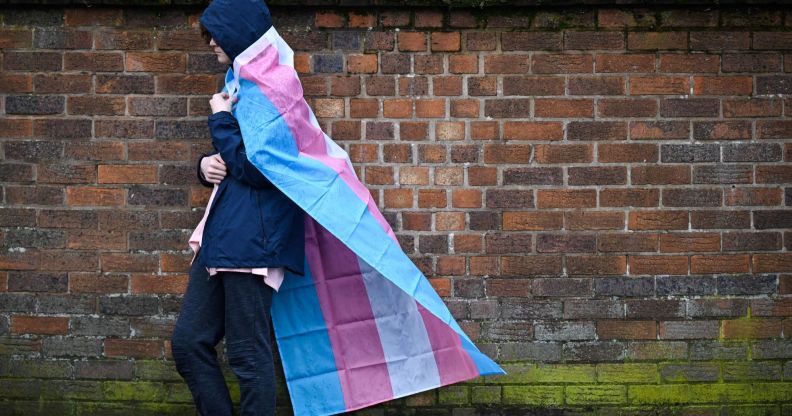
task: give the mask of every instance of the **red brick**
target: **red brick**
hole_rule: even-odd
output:
[[[413,190],[408,188],[406,189],[384,189],[384,203],[386,208],[413,208]]]
[[[660,57],[659,68],[659,72],[664,73],[715,73],[719,72],[720,66],[720,58],[718,55],[704,54],[684,54],[672,53],[670,54],[662,54]]]
[[[440,189],[418,189],[418,208],[445,208],[447,205],[447,194],[446,190]]]
[[[474,74],[478,72],[478,55],[451,55],[449,58],[449,72],[456,74]]]
[[[689,81],[687,77],[675,76],[638,76],[630,78],[629,82],[631,95],[680,95],[689,94]]]
[[[563,225],[563,213],[558,211],[539,212],[521,211],[504,211],[502,229],[506,231],[517,231],[546,230],[561,229]]]
[[[428,28],[435,28],[442,27],[443,23],[443,15],[442,11],[436,10],[420,10],[415,12],[415,27]]]
[[[421,118],[440,118],[445,117],[445,99],[417,99],[415,102],[416,117]]]
[[[412,117],[412,109],[413,105],[412,100],[408,99],[390,99],[388,100],[384,100],[383,105],[383,114],[385,118],[408,118]]]
[[[350,99],[350,117],[357,118],[376,118],[379,113],[379,104],[378,100],[374,99]]]
[[[341,14],[331,11],[326,11],[322,12],[316,12],[314,23],[317,28],[340,28],[345,26],[345,22],[344,18]]]
[[[565,144],[561,145],[537,144],[535,147],[535,159],[538,163],[545,164],[587,163],[593,161],[593,146],[586,144]]]
[[[563,118],[589,118],[593,117],[593,109],[594,107],[592,99],[534,99],[534,111],[536,117]]]
[[[693,77],[694,91],[694,95],[751,95],[753,91],[753,78],[749,76],[734,76],[730,77],[724,76],[718,77]]]
[[[517,122],[508,121],[504,123],[504,129],[503,138],[507,140],[539,140],[546,141],[563,139],[563,124],[559,122],[525,122],[521,121]]]
[[[477,118],[479,115],[479,101],[474,99],[461,99],[457,100],[452,100],[450,103],[450,113],[451,117],[462,118]]]
[[[186,69],[186,54],[174,52],[173,53],[157,52],[127,52],[125,63],[126,70],[130,72],[184,72]]]
[[[362,13],[350,12],[348,15],[349,27],[356,28],[372,28],[376,26],[377,22],[376,15],[373,13]]]
[[[376,73],[378,70],[378,64],[377,55],[373,54],[365,54],[361,55],[347,55],[347,68],[350,73]]]
[[[104,340],[104,356],[110,357],[151,358],[161,358],[163,354],[163,344],[161,340],[141,340],[119,339],[113,339],[109,338]]]
[[[529,68],[529,55],[515,55],[509,54],[507,55],[497,54],[495,55],[487,55],[484,59],[484,72],[488,74],[516,74],[527,73]]]
[[[462,185],[464,181],[464,169],[460,167],[436,167],[434,175],[434,183],[437,185]]]
[[[628,32],[627,47],[630,50],[672,50],[679,49],[686,50],[688,46],[687,36],[687,32]]]
[[[157,183],[157,167],[153,165],[98,165],[98,183]]]
[[[653,275],[657,274],[680,275],[686,275],[688,272],[688,256],[650,256],[644,255],[642,256],[629,256],[630,272],[631,275]]]
[[[657,334],[657,325],[655,321],[609,320],[604,320],[596,322],[596,330],[599,339],[606,340],[629,340],[633,339],[644,340],[656,340]]]
[[[691,273],[711,274],[716,273],[744,273],[749,271],[750,257],[748,254],[736,254],[734,255],[693,255],[690,260],[691,264]]]
[[[596,207],[596,190],[592,189],[539,189],[537,192],[537,208],[575,208]]]
[[[64,21],[67,26],[119,26],[123,24],[122,8],[92,8],[86,7],[84,8],[66,8]]]
[[[482,205],[482,192],[477,189],[454,189],[452,193],[452,203],[455,208],[480,208]]]
[[[39,316],[19,315],[11,315],[11,332],[18,334],[32,334],[55,335],[64,335],[68,333],[68,326],[69,318],[65,317]]]
[[[435,229],[438,231],[463,231],[465,228],[465,212],[439,212],[435,214]],[[464,272],[464,258],[462,258],[462,272]]]
[[[460,50],[461,46],[461,36],[459,32],[433,32],[431,35],[431,48],[432,52],[456,52]]]
[[[500,138],[500,133],[499,126],[498,122],[494,121],[471,121],[471,138],[475,140],[494,140]]]
[[[601,54],[596,56],[596,64],[597,72],[604,73],[646,73],[655,71],[655,56],[651,54]]]
[[[133,274],[131,278],[131,289],[133,294],[183,294],[185,293],[189,277],[185,274],[173,275],[161,275]]]
[[[676,211],[669,210],[665,211],[633,211],[629,212],[629,221],[628,228],[636,230],[656,230],[679,229],[688,229],[688,215],[687,211]]]
[[[423,52],[427,50],[426,32],[408,32],[402,31],[398,33],[398,47],[401,52]]]
[[[633,143],[619,143],[615,144],[597,143],[597,149],[599,162],[608,163],[627,163],[631,162],[640,163],[657,163],[659,152],[657,145],[653,144]]]
[[[78,206],[123,206],[125,202],[125,190],[118,188],[90,187],[92,186],[71,187],[66,188],[66,201],[67,205]]]

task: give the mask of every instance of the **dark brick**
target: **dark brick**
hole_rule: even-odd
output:
[[[154,137],[157,139],[194,140],[205,140],[211,137],[205,120],[195,121],[190,120],[168,121],[163,120],[156,122]]]
[[[207,53],[203,54],[199,53],[189,53],[187,59],[187,72],[190,73],[213,73],[211,74],[221,73],[227,69],[227,66],[218,62],[217,57],[214,53]]]
[[[31,71],[58,71],[62,70],[62,62],[63,60],[62,53],[54,52],[23,52],[9,51],[4,53],[3,69],[8,70]]]
[[[774,143],[741,143],[737,144],[727,144],[723,145],[723,162],[773,162],[782,160],[782,149],[780,144]]]
[[[783,94],[792,94],[792,75],[772,75],[768,76],[756,76],[756,94],[768,95]]]
[[[715,144],[697,144],[693,145],[673,144],[661,144],[661,162],[666,163],[687,163],[710,162],[715,162],[719,161],[720,155],[720,146]]]
[[[107,360],[90,360],[88,361],[79,361],[75,363],[75,376],[80,379],[102,379],[131,380],[134,376],[134,365],[131,361]]]
[[[486,206],[489,208],[530,208],[534,207],[533,191],[529,190],[488,189],[486,193]]]
[[[78,337],[59,337],[50,337],[44,338],[42,349],[43,354],[48,357],[99,357],[102,353],[102,339]]]
[[[39,273],[33,272],[11,272],[8,277],[8,292],[66,292],[68,287],[68,277],[66,273],[44,272]]]
[[[533,299],[511,298],[502,298],[502,308],[501,317],[504,319],[553,319],[562,317],[562,303],[559,301],[540,301]]]
[[[748,355],[748,344],[744,342],[730,341],[695,341],[690,343],[690,359],[695,360],[715,360],[746,359]]]
[[[529,116],[530,112],[530,99],[498,99],[496,100],[485,100],[485,114],[487,117],[502,118],[524,118]]]
[[[60,230],[19,228],[6,231],[4,246],[9,247],[42,248],[64,248],[66,241],[66,233]]]
[[[166,188],[156,188],[134,185],[128,190],[128,199],[127,203],[131,205],[142,205],[159,207],[170,206],[186,206],[189,196],[187,191],[182,189]]]
[[[532,294],[536,296],[555,297],[591,297],[593,294],[591,279],[585,278],[568,278],[538,278],[533,280],[532,285]],[[589,329],[593,328],[593,324],[589,324],[578,328],[570,327],[563,331],[582,332],[586,334],[586,338],[576,338],[579,339],[588,339]]]
[[[93,314],[97,312],[96,303],[96,297],[88,295],[85,296],[72,294],[67,295],[39,295],[38,300],[38,307],[37,309],[39,313],[54,314]]]
[[[716,282],[715,278],[702,276],[656,276],[657,296],[680,296],[703,295],[711,295],[715,294],[716,288]]]
[[[634,319],[657,319],[680,318],[685,316],[685,302],[682,300],[656,299],[642,299],[638,300],[625,300],[626,312],[626,317]]]
[[[6,114],[29,115],[41,115],[62,114],[65,107],[65,99],[61,96],[50,96],[28,95],[26,96],[7,96],[5,102]]]
[[[778,276],[774,274],[739,274],[737,275],[723,275],[717,276],[717,286],[718,294],[723,295],[770,295],[777,292],[778,280]]]
[[[571,121],[567,127],[567,138],[570,140],[622,140],[626,139],[627,133],[626,123],[622,122],[592,121]]]
[[[631,297],[652,296],[654,293],[654,280],[650,277],[607,277],[597,277],[594,281],[594,291],[597,296],[616,296]]]
[[[93,40],[91,32],[82,30],[78,31],[62,29],[47,29],[45,30],[36,30],[34,37],[34,47],[40,49],[91,49]]]
[[[722,235],[722,251],[780,251],[782,246],[782,238],[781,233],[775,232],[724,232]]]
[[[589,342],[568,342],[563,344],[562,351],[562,358],[567,361],[598,362],[617,361],[621,361],[625,358],[626,350],[626,345],[622,342],[600,341],[593,341]]]
[[[313,55],[313,69],[315,73],[339,73],[343,72],[344,55]]]
[[[3,143],[3,150],[6,160],[19,160],[27,162],[39,162],[59,159],[63,157],[63,143],[43,140],[35,141],[16,141]]]
[[[94,336],[126,337],[130,335],[130,324],[127,318],[106,317],[108,316],[101,317],[79,316],[71,319],[71,323],[70,327],[72,335]]]
[[[361,46],[361,39],[360,32],[348,31],[350,32],[336,32],[332,33],[331,38],[331,45],[333,49],[338,50],[360,50]]]
[[[506,168],[503,172],[503,185],[555,185],[559,186],[563,184],[563,169],[554,167],[539,167],[535,168]]]
[[[667,364],[661,365],[660,372],[661,379],[665,382],[677,382],[718,381],[720,374],[720,365],[716,363],[701,363],[699,364]]]
[[[419,251],[422,253],[448,253],[448,237],[445,235],[419,235]]]
[[[712,165],[694,166],[692,180],[694,184],[749,184],[753,182],[753,167],[748,165],[724,164],[717,165]]]
[[[596,247],[596,239],[594,235],[551,234],[539,234],[537,237],[536,245],[537,252],[544,253],[563,253],[568,252],[572,253],[589,252],[594,252]]]
[[[568,167],[568,184],[574,186],[597,185],[623,185],[627,183],[627,172],[626,167],[618,166],[612,167]]]
[[[692,206],[696,207],[705,206],[722,206],[722,191],[719,189],[703,189],[693,188],[691,189],[662,189],[662,202],[664,206],[673,207],[677,207]]]
[[[695,98],[679,99],[669,98],[661,101],[660,106],[660,115],[663,117],[673,118],[674,117],[718,117],[720,110],[720,102],[718,99],[702,98]]]
[[[99,298],[99,312],[106,315],[130,315],[134,316],[147,315],[153,315],[157,313],[159,309],[159,300],[155,297],[129,296],[103,296]]]
[[[737,299],[723,298],[709,299],[705,298],[703,299],[692,299],[688,300],[686,315],[694,318],[701,317],[738,317],[747,315],[748,300],[744,299]]]
[[[765,210],[761,211],[753,211],[753,221],[755,229],[792,228],[792,210]]]

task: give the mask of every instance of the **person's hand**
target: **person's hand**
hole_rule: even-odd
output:
[[[237,97],[229,98],[229,94],[226,92],[221,92],[213,95],[209,102],[211,109],[213,114],[222,111],[226,111],[231,112],[231,108],[233,103],[237,102]]]
[[[201,170],[204,177],[207,181],[214,184],[218,184],[223,180],[226,175],[226,165],[220,154],[208,155],[201,160]]]

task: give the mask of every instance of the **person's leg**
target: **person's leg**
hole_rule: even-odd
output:
[[[249,273],[229,272],[221,272],[224,286],[225,300],[226,349],[229,364],[239,381],[241,397],[240,406],[240,415],[274,415],[276,400],[276,387],[270,331],[271,323],[270,309],[274,290],[264,283],[261,276]]]
[[[210,276],[205,268],[199,251],[190,271],[187,290],[182,303],[180,312],[172,336],[172,353],[178,372],[185,380],[192,394],[196,406],[200,414],[206,416],[232,416],[233,407],[226,383],[218,363],[215,347],[224,335],[224,290],[222,282],[217,276]]]

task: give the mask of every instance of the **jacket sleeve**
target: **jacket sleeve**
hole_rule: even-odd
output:
[[[202,172],[201,165],[202,160],[204,157],[213,155],[219,153],[216,151],[208,153],[202,153],[198,159],[197,166],[197,176],[199,180],[202,185],[211,188],[215,185],[212,183],[207,181]]]
[[[244,183],[254,188],[266,188],[274,186],[247,158],[239,124],[230,111],[220,111],[209,116],[208,121],[214,147],[226,163],[227,174]]]

